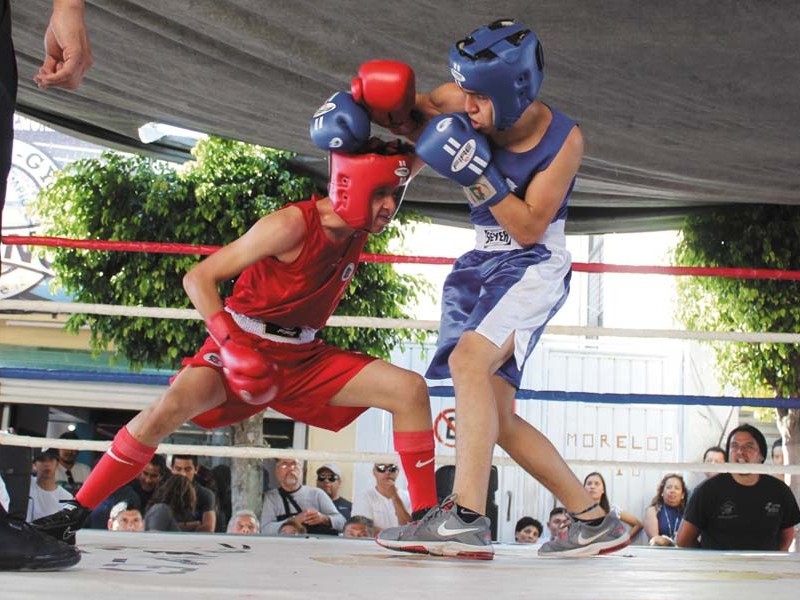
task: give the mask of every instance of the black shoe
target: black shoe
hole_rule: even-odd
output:
[[[80,551],[76,548],[54,539],[40,532],[28,523],[10,517],[4,512],[0,511],[0,571],[6,570],[25,571],[50,570],[58,570],[70,567],[78,563],[81,558]]]
[[[75,545],[75,534],[87,521],[91,513],[91,510],[83,506],[75,500],[71,500],[64,503],[64,507],[58,512],[35,520],[31,523],[37,530],[54,538],[72,545]]]

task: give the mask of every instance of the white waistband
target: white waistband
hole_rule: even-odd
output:
[[[510,250],[521,249],[522,247],[505,229],[499,226],[488,226],[474,225],[476,237],[475,249],[485,251],[506,251]],[[559,220],[550,224],[548,228],[538,243],[542,244],[551,248],[566,248],[565,231],[565,220]]]
[[[475,249],[485,251],[505,251],[519,249],[523,248],[520,244],[516,242],[506,230],[499,226],[487,226],[475,225]]]
[[[226,307],[225,310],[230,313],[238,326],[244,331],[275,342],[293,344],[301,344],[308,343],[314,340],[318,330],[308,327],[299,327],[300,333],[296,336],[288,335],[284,336],[279,334],[267,333],[266,330],[267,324],[261,320],[237,313]]]

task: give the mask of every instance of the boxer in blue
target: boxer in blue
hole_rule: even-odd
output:
[[[536,99],[544,76],[542,47],[533,30],[506,19],[478,29],[451,47],[449,61],[454,83],[445,84],[426,95],[420,95],[405,116],[395,114],[390,122],[381,122],[379,109],[375,121],[417,141],[417,155],[441,175],[463,186],[476,234],[476,247],[459,258],[444,285],[438,348],[426,374],[429,379],[453,378],[458,429],[456,440],[456,470],[453,495],[416,522],[381,532],[377,543],[391,549],[464,558],[489,559],[493,557],[489,519],[483,516],[494,445],[498,445],[561,500],[575,523],[558,538],[542,546],[540,556],[584,556],[610,552],[630,543],[620,519],[595,504],[548,439],[514,412],[515,391],[519,388],[523,367],[548,322],[563,304],[569,291],[571,260],[564,241],[567,205],[583,155],[583,137],[575,121]],[[384,82],[388,77],[368,72],[368,78]]]

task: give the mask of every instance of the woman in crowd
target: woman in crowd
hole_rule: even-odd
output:
[[[608,512],[614,511],[621,521],[630,527],[629,535],[632,543],[643,528],[643,524],[635,515],[623,511],[619,506],[611,504],[606,493],[606,484],[604,479],[600,473],[596,472],[592,472],[585,477],[584,482],[584,487],[592,499]]]
[[[649,540],[649,544],[655,546],[674,546],[676,534],[683,517],[688,495],[685,482],[681,474],[671,473],[664,476],[657,487],[657,492],[646,510],[644,520],[644,528]]]
[[[197,500],[196,494],[193,484],[184,476],[172,476],[157,489],[151,499],[145,514],[145,529],[149,531],[182,531],[178,523],[187,516],[194,513]]]

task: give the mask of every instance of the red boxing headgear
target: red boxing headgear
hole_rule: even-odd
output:
[[[395,192],[396,204],[399,209],[411,171],[413,151],[410,146],[398,142],[388,144],[370,145],[369,152],[358,154],[330,152],[330,163],[329,196],[332,202],[334,211],[349,225],[356,229],[369,229],[372,222],[372,208],[371,201],[374,191],[380,187],[403,188]]]

